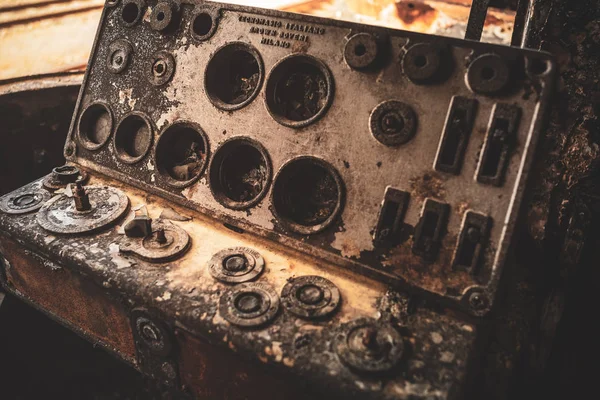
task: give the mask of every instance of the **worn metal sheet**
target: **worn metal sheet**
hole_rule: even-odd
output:
[[[70,160],[157,193],[161,193],[214,217],[301,250],[399,286],[422,290],[461,304],[476,315],[486,313],[492,305],[518,213],[521,196],[544,118],[556,66],[548,55],[532,51],[384,29],[271,11],[213,3],[200,6],[185,2],[172,30],[164,34],[151,28],[152,7],[140,9],[136,20],[123,23],[123,5],[106,8],[66,148]],[[321,159],[335,171],[328,177],[338,188],[323,180],[332,191],[320,191],[328,205],[310,218],[323,219],[307,228],[282,217],[276,187],[289,179],[281,172],[290,160],[307,155]],[[225,203],[211,171],[224,161],[218,157],[207,165],[225,142],[247,136],[266,161],[255,171],[263,179],[251,203]],[[285,67],[276,68],[289,54],[306,55],[325,72],[313,82],[320,88],[308,97],[324,102],[318,113],[304,121],[282,121],[272,103],[279,72],[297,62],[288,58]],[[216,51],[234,39],[247,44],[239,45],[256,59],[255,83],[244,102],[232,107],[215,102],[210,83],[229,78],[218,75],[222,68],[204,71]],[[379,103],[392,99],[402,101],[415,112],[414,136],[400,146],[388,147],[374,139],[372,118]],[[461,160],[462,170],[449,173],[437,164],[446,130],[452,129],[454,98],[476,99],[473,125]],[[401,244],[381,248],[373,242],[373,233],[387,186],[408,192],[411,198],[404,217]],[[203,138],[195,161],[172,169],[162,157],[158,138],[174,135],[179,121],[187,121]],[[469,212],[490,218],[489,242],[475,250],[482,261],[465,269],[455,268]],[[415,57],[415,43],[439,47],[448,64],[441,68],[448,75],[418,83],[419,77],[407,78],[408,51]],[[351,69],[345,47],[349,37],[360,31],[381,42],[380,61],[363,70]],[[144,150],[127,159],[115,152],[118,123],[131,113],[129,120],[145,121]],[[417,237],[429,211],[424,206],[430,199],[450,207],[446,229],[441,218],[431,257],[420,253]],[[82,130],[99,111],[105,124],[99,138],[85,139]],[[195,34],[191,21],[198,13],[211,16],[205,32]],[[513,137],[502,144],[493,139],[498,131]],[[174,178],[173,172],[196,175],[191,180]],[[484,77],[486,69],[493,69],[489,84]],[[283,211],[301,210],[283,203]],[[163,149],[169,148],[170,139],[164,138]],[[483,178],[489,168],[495,178]],[[122,59],[118,69],[110,65]],[[283,187],[278,193],[293,193]],[[542,72],[531,72],[541,64]]]
[[[172,329],[205,340],[225,352],[235,352],[236,356],[268,365],[296,382],[305,382],[308,387],[319,392],[364,398],[428,398],[433,395],[442,398],[455,398],[466,378],[470,357],[476,346],[476,327],[442,311],[433,311],[420,301],[411,301],[406,295],[390,291],[383,284],[345,272],[322,260],[302,255],[269,241],[233,231],[198,213],[175,206],[170,202],[120,183],[93,175],[89,185],[109,185],[126,191],[134,210],[145,206],[151,218],[157,218],[167,206],[182,214],[191,214],[193,220],[173,222],[187,231],[191,238],[191,248],[183,257],[168,263],[151,263],[118,252],[122,236],[118,225],[109,227],[95,235],[51,235],[38,227],[35,214],[16,215],[0,214],[0,251],[8,261],[6,288],[17,295],[21,293],[52,312],[85,325],[69,304],[84,295],[83,303],[96,310],[104,301],[88,294],[88,289],[58,282],[64,276],[72,276],[104,291],[102,297],[122,299],[128,311],[140,306],[148,309]],[[279,293],[292,277],[316,274],[328,279],[339,288],[342,299],[336,314],[321,320],[306,320],[288,312],[283,306],[271,322],[257,329],[240,328],[226,321],[218,311],[220,298],[231,286],[216,280],[209,274],[208,263],[213,256],[224,248],[251,247],[265,259],[265,271],[256,279]],[[349,368],[341,362],[330,343],[346,323],[361,317],[374,318],[399,330],[404,344],[405,354],[396,367],[384,374],[364,374]],[[177,357],[181,364],[180,376],[199,393],[206,389],[202,377],[195,368],[202,359],[183,354]],[[24,245],[31,257],[40,251],[60,269],[43,268],[38,263],[22,263]],[[97,324],[110,325],[109,313],[93,314]],[[118,335],[116,348],[122,350],[129,338],[115,332],[110,335]],[[33,277],[46,270],[44,280],[22,279],[24,275]],[[92,326],[86,330],[93,336],[97,334]],[[189,348],[182,341],[182,351]]]

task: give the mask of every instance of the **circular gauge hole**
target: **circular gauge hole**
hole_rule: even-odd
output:
[[[266,92],[266,103],[270,113],[277,121],[286,126],[297,127],[305,126],[320,117],[326,110],[332,98],[333,80],[330,72],[323,63],[312,57],[301,55],[294,55],[285,59],[273,68],[267,83]]]
[[[164,11],[163,13],[162,11],[158,13],[156,19],[159,21],[163,21],[165,17]]]
[[[341,181],[337,172],[333,167],[324,161],[310,157],[304,157],[290,162],[281,169],[275,181],[273,188],[273,204],[275,213],[281,222],[297,232],[306,234],[318,232],[330,224],[341,209],[343,195]]]
[[[356,56],[362,56],[366,54],[367,50],[365,45],[361,43],[360,43],[356,45],[354,51]]]
[[[245,138],[237,138],[226,142],[216,151],[211,162],[209,179],[212,192],[216,200],[225,206],[234,209],[243,209],[251,207],[263,198],[267,191],[271,178],[271,165],[267,152],[258,142]]]
[[[83,113],[80,119],[78,128],[80,141],[84,147],[90,150],[98,149],[106,143],[112,131],[112,117],[108,108],[104,104],[96,103],[89,106]]]
[[[258,52],[251,46],[241,43],[228,44],[216,52],[207,65],[206,74],[206,91],[210,99],[217,107],[228,110],[240,108],[247,104],[257,95],[263,79],[263,64]]]
[[[147,119],[139,114],[130,114],[120,122],[115,134],[115,150],[118,158],[122,161],[128,163],[136,162],[142,159],[148,151],[152,143],[152,129]]]
[[[213,24],[213,20],[211,16],[207,13],[199,13],[194,19],[192,26],[193,27],[193,31],[196,35],[200,36],[204,36],[208,35],[212,28]]]
[[[481,69],[481,77],[482,79],[487,81],[492,80],[495,76],[496,74],[494,69],[486,66]]]
[[[191,183],[200,176],[205,167],[208,154],[208,142],[205,134],[200,127],[194,124],[185,122],[180,122],[172,125],[165,130],[161,135],[156,146],[155,160],[159,173],[173,186],[180,187],[185,186]]]
[[[131,2],[124,5],[122,12],[122,18],[124,22],[128,24],[132,24],[136,22],[138,18],[140,10],[138,5],[133,2]]]

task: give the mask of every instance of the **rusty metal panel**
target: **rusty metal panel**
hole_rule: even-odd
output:
[[[199,5],[185,2],[160,26],[150,6],[121,3],[106,8],[67,144],[68,159],[187,205],[219,219],[399,287],[414,288],[460,304],[475,315],[485,314],[491,308],[518,214],[521,196],[540,132],[556,66],[545,53],[411,33],[215,3]],[[393,246],[378,246],[373,237],[386,186],[409,192],[411,198],[403,218],[403,229]],[[197,132],[195,160],[173,166],[167,154],[175,136],[181,131]],[[136,142],[135,156],[127,155],[125,132],[131,124],[143,124],[146,134]],[[460,134],[465,144],[458,168],[452,171],[439,167],[458,150],[452,147]],[[492,221],[485,233],[465,223],[466,211],[482,214]],[[240,66],[241,80],[226,87],[221,73],[229,61]],[[468,249],[466,257],[474,258],[473,247],[482,247],[469,269],[455,268],[458,248]],[[225,158],[248,157],[248,171],[224,170]],[[222,182],[224,174],[254,174],[250,182]],[[295,99],[294,78],[303,76],[309,91]],[[424,206],[432,201],[451,207],[444,217]],[[294,198],[323,205],[303,209]],[[456,105],[461,98],[474,101],[468,110]],[[103,130],[86,131],[102,117]],[[300,182],[299,170],[313,175]],[[319,198],[301,198],[313,189]],[[129,21],[125,6],[137,11]],[[461,235],[462,229],[474,232],[472,236]],[[280,89],[282,80],[290,89]]]
[[[9,291],[29,301],[78,332],[100,344],[130,363],[135,363],[135,354],[129,321],[122,306],[114,299],[106,297],[102,290],[81,276],[33,251],[25,249],[13,240],[2,237],[0,241],[0,251],[4,258],[5,287]]]
[[[44,257],[79,275],[85,276],[88,284],[105,289],[103,296],[125,298],[131,316],[135,308],[144,307],[162,321],[171,334],[178,329],[207,341],[223,352],[235,352],[249,362],[248,368],[252,369],[252,362],[263,363],[294,380],[299,379],[319,393],[332,391],[339,395],[379,398],[427,397],[433,392],[444,398],[453,398],[465,383],[470,359],[476,347],[476,327],[471,323],[456,319],[450,314],[431,311],[423,301],[387,289],[385,285],[349,274],[322,260],[307,257],[265,240],[231,230],[197,213],[177,207],[169,202],[117,182],[92,174],[86,187],[110,186],[126,192],[133,210],[144,208],[152,219],[167,219],[185,230],[190,236],[192,245],[186,254],[171,262],[151,262],[120,252],[120,247],[131,239],[122,232],[135,213],[115,226],[108,225],[96,234],[72,235],[52,234],[40,229],[34,213],[12,214],[0,213],[0,233],[5,243],[11,237],[33,249],[43,249]],[[291,312],[283,291],[284,287],[296,278],[316,275],[325,278],[338,288],[342,299],[336,310],[325,318],[300,318]],[[275,293],[269,304],[277,307],[277,312],[255,327],[241,327],[221,308],[228,293],[252,285],[259,285]],[[213,256],[226,249],[237,255],[240,247],[252,249],[265,260],[265,269],[254,282],[233,285],[215,279],[207,267]],[[369,331],[369,326],[379,330],[394,327],[394,339],[383,334],[377,339],[390,344],[399,358],[369,361],[361,356],[347,359],[333,344],[344,338]],[[175,353],[180,367],[179,376],[199,393],[208,389],[200,379],[190,379],[198,372],[187,369],[197,365],[180,353]],[[10,271],[22,250],[3,252]],[[41,181],[19,190],[37,192]],[[428,375],[422,386],[415,387],[413,382],[422,381],[425,367]],[[54,290],[57,304],[67,301]],[[132,327],[137,333],[137,318],[130,317]],[[364,368],[375,368],[381,372],[366,373]],[[357,332],[356,321],[363,321]],[[162,371],[153,372],[163,377]],[[59,283],[52,283],[50,290]]]
[[[556,69],[553,59],[543,53],[216,3],[120,0],[107,2],[65,149],[70,164],[0,199],[0,231],[8,289],[74,325],[81,325],[90,337],[121,347],[140,370],[158,380],[201,397],[234,397],[263,398],[289,386],[274,386],[267,394],[254,384],[276,385],[252,368],[260,362],[286,382],[304,382],[320,396],[334,395],[345,398],[459,398],[467,390],[486,329],[475,317],[489,313],[495,299]],[[210,377],[224,372],[220,357],[242,360],[227,388]],[[59,265],[66,275],[33,268],[38,264]],[[86,297],[84,309],[67,307],[78,295]],[[57,280],[67,280],[66,287],[56,291]]]

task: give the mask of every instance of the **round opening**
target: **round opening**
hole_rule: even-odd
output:
[[[238,109],[244,106],[254,99],[258,92],[263,79],[263,64],[257,51],[249,45],[241,43],[228,44],[216,52],[207,65],[205,83],[206,81],[206,91],[211,101],[219,108],[229,110]]]
[[[414,59],[414,63],[416,67],[422,68],[426,66],[427,64],[427,57],[424,55],[417,55]]]
[[[304,55],[292,55],[282,61],[274,67],[269,77],[266,88],[266,105],[271,115],[281,124],[292,127],[301,127],[313,122],[324,114],[331,101],[333,94],[333,79],[330,72],[324,64],[315,58]]]
[[[486,66],[481,69],[481,75],[482,79],[488,81],[494,78],[496,74],[494,69],[490,67]]]
[[[163,13],[162,11],[158,13],[156,18],[157,18],[158,21],[163,21],[165,17],[164,11]]]
[[[96,150],[105,144],[109,138],[112,130],[112,117],[108,108],[104,104],[96,103],[89,106],[83,113],[80,119],[78,128],[80,143],[86,148],[90,150]]]
[[[130,114],[123,119],[119,124],[116,131],[114,142],[116,155],[122,161],[128,163],[133,163],[141,160],[147,153],[152,143],[152,129],[147,119],[139,114]]]
[[[200,13],[195,17],[192,25],[194,33],[199,36],[205,36],[209,34],[211,30],[213,25],[213,21],[211,16],[207,13]]]
[[[161,76],[165,73],[166,69],[166,66],[164,61],[160,60],[154,64],[154,71],[157,76]]]
[[[267,152],[258,142],[245,138],[237,138],[226,142],[216,151],[211,162],[209,179],[211,189],[216,200],[226,207],[234,209],[246,209],[258,203],[266,195],[271,178],[271,165]]]
[[[273,189],[273,205],[275,213],[280,222],[293,231],[305,234],[315,233],[327,227],[335,218],[341,210],[343,194],[341,179],[335,169],[325,161],[311,157],[304,157],[291,161],[282,167],[275,181]]]
[[[182,187],[192,183],[196,179],[198,178],[204,169],[208,155],[208,142],[205,134],[200,127],[194,124],[185,122],[180,122],[172,125],[165,130],[161,135],[156,146],[155,162],[160,175],[171,185],[177,187]]]
[[[360,43],[356,45],[354,51],[356,56],[363,56],[365,53],[366,55],[367,50],[364,44]]]
[[[124,22],[128,24],[132,24],[136,22],[140,11],[138,6],[135,2],[131,2],[124,5],[122,12],[122,18]]]

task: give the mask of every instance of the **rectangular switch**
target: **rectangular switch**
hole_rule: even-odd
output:
[[[430,199],[426,199],[423,208],[420,220],[415,228],[413,240],[413,253],[421,256],[429,261],[434,261],[437,257],[443,236],[445,234],[450,210],[450,205]]]
[[[482,183],[500,186],[503,184],[511,153],[516,143],[518,126],[521,114],[521,109],[515,105],[501,104],[496,104],[488,130],[477,175],[477,180]]]
[[[450,173],[458,175],[462,167],[465,152],[472,130],[478,104],[477,100],[458,96],[452,98],[444,129],[435,163],[435,169],[439,171]]]
[[[402,226],[406,210],[410,197],[409,193],[391,187],[387,187],[384,195],[384,199],[380,210],[377,225],[373,237],[374,243],[378,246],[390,246],[397,243]]]
[[[489,230],[491,226],[491,219],[487,216],[471,211],[467,211],[463,220],[462,228],[459,237],[453,263],[453,268],[466,271],[473,273],[477,270],[478,265],[488,240]]]

